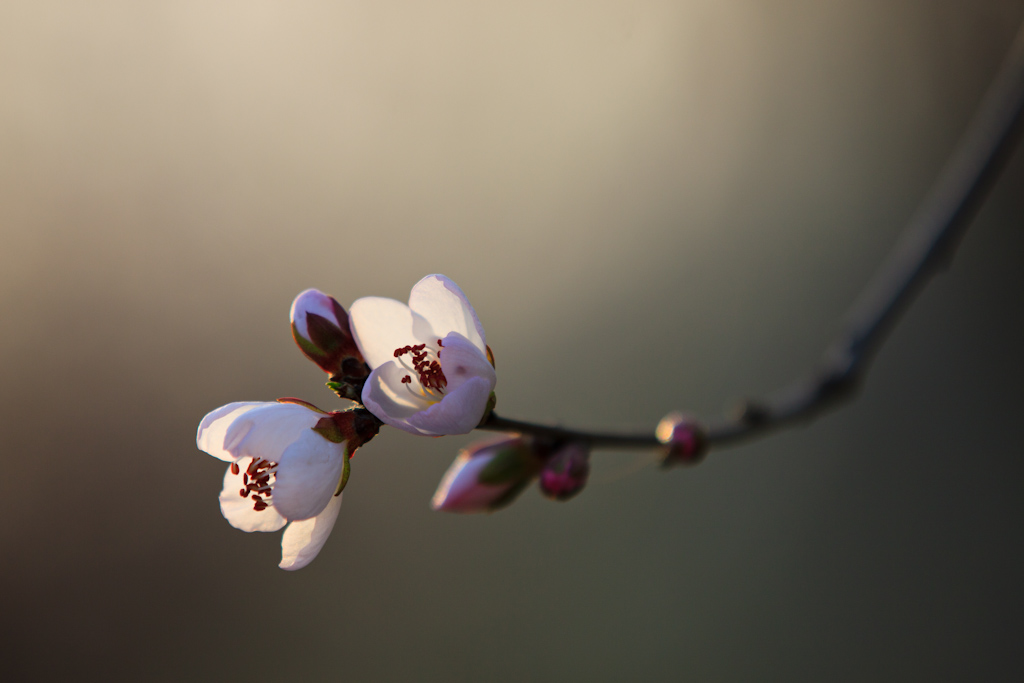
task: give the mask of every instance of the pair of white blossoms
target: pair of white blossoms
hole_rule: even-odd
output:
[[[390,298],[368,297],[353,302],[348,317],[334,299],[316,290],[306,290],[294,300],[291,310],[293,332],[304,351],[324,337],[324,327],[345,339],[349,334],[371,371],[362,388],[361,403],[381,422],[421,436],[468,434],[488,413],[496,377],[481,323],[461,288],[443,275],[428,275],[412,288],[408,305]],[[351,425],[352,411],[328,413],[300,400],[281,402],[236,402],[221,407],[204,416],[197,433],[197,448],[229,463],[220,497],[221,512],[234,527],[247,531],[275,531],[284,527],[281,568],[292,570],[304,567],[318,555],[333,527],[341,505],[340,480],[353,450],[368,439],[355,438]]]

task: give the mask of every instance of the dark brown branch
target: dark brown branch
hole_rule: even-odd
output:
[[[905,229],[899,241],[848,313],[843,331],[824,354],[817,370],[760,401],[747,401],[734,416],[719,419],[708,426],[708,447],[721,447],[809,419],[851,397],[865,375],[874,356],[899,317],[932,276],[949,263],[960,240],[1004,166],[1024,119],[1024,28],[1022,24],[1000,70],[980,104],[972,122],[939,177]],[[551,439],[583,441],[595,448],[640,448],[660,445],[652,434],[621,434],[597,433],[545,426],[502,418],[492,413],[480,429],[523,433]]]
[[[522,433],[557,441],[570,441],[585,442],[596,448],[641,448],[658,446],[659,443],[652,432],[648,434],[625,434],[593,432],[543,425],[503,418],[492,412],[487,420],[478,428],[483,430]]]

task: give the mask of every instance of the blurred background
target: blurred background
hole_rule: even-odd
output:
[[[928,287],[884,347],[858,400],[808,426],[712,455],[698,468],[660,472],[649,453],[598,452],[590,486],[565,505],[528,491],[513,507],[488,517],[431,513],[428,500],[456,452],[475,436],[421,439],[388,429],[357,454],[339,522],[318,560],[297,573],[278,570],[280,534],[243,534],[222,519],[217,502],[224,465],[195,449],[195,429],[203,414],[227,402],[300,396],[330,410],[342,407],[292,342],[286,316],[295,293],[317,286],[347,304],[366,294],[400,298],[424,274],[442,272],[462,285],[479,314],[497,358],[499,411],[506,416],[585,427],[648,429],[673,408],[713,416],[740,396],[770,391],[812,366],[950,154],[1024,16],[1024,1],[604,1],[70,2],[0,2],[0,501],[0,653],[5,680],[570,681],[1012,680],[1024,675],[1023,433],[1024,154],[1016,153],[948,270]]]

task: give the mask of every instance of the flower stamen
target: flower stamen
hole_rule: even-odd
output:
[[[254,505],[254,511],[258,512],[266,509],[272,505],[272,490],[273,484],[276,480],[276,471],[278,463],[263,459],[254,458],[242,474],[243,487],[238,494],[245,499],[251,495]],[[232,463],[232,473],[236,474],[241,470],[236,463]]]
[[[447,380],[441,368],[439,361],[440,350],[427,347],[425,343],[414,345],[408,345],[394,350],[394,356],[411,374],[407,374],[402,378],[401,383],[408,385],[410,392],[421,397],[436,400],[443,398],[447,384]],[[420,386],[418,391],[412,387],[413,373],[418,380]],[[438,345],[444,347],[439,338]]]

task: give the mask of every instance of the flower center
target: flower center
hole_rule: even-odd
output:
[[[444,396],[447,380],[442,370],[439,362],[440,348],[444,346],[439,338],[437,344],[439,348],[435,350],[424,343],[399,348],[394,351],[395,358],[410,372],[403,377],[401,381],[414,395],[431,400],[440,400]],[[418,389],[412,385],[415,383],[419,385]]]
[[[278,464],[267,460],[254,458],[242,474],[243,487],[238,494],[245,499],[251,495],[254,505],[254,511],[258,512],[266,509],[272,505],[272,488],[276,480],[276,471]],[[237,475],[241,471],[238,462],[233,462],[230,467],[232,474]]]

